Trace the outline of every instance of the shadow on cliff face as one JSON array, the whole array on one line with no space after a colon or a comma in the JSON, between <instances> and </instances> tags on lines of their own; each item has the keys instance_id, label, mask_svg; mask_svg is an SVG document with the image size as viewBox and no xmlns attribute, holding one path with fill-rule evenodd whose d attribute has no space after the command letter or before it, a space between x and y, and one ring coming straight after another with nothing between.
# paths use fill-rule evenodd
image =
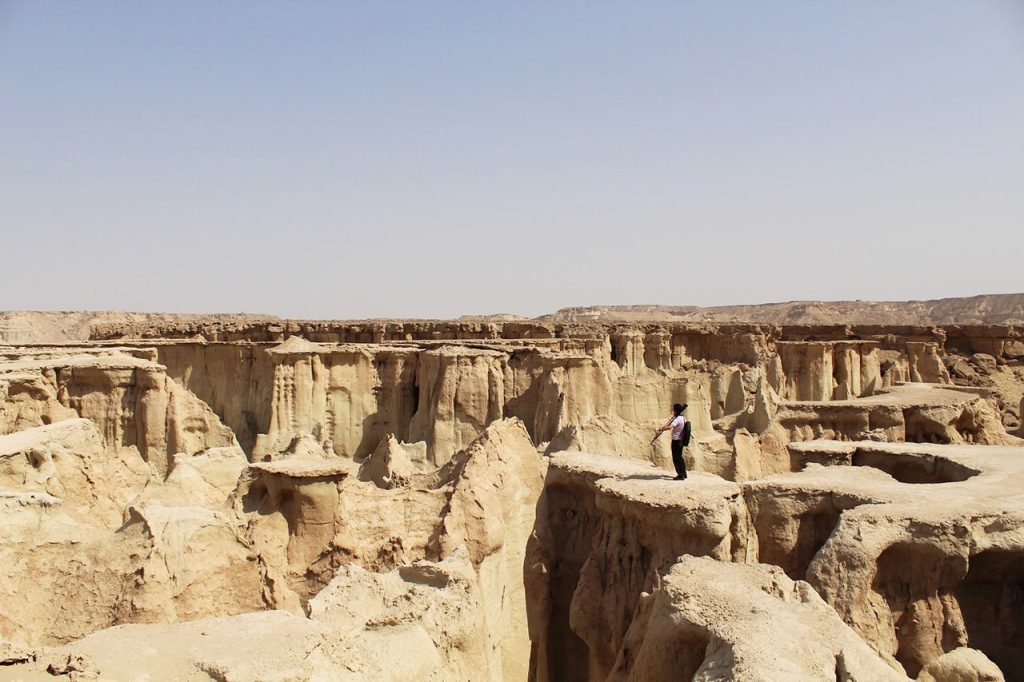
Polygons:
<instances>
[{"instance_id":1,"label":"shadow on cliff face","mask_svg":"<svg viewBox=\"0 0 1024 682\"><path fill-rule=\"evenodd\" d=\"M759 562L775 565L783 569L788 576L794 579L804 580L810 563L832 534L839 520L841 511L830 503L824 503L816 509L790 519L776 517L772 514L756 515L754 520L759 546ZM790 524L796 525L795 532L782 543L776 536L779 528ZM790 539L795 540L791 545Z\"/></svg>"},{"instance_id":2,"label":"shadow on cliff face","mask_svg":"<svg viewBox=\"0 0 1024 682\"><path fill-rule=\"evenodd\" d=\"M967 576L956 591L968 635L969 645L985 652L1000 668L1010 682L1024 680L1024 553L999 550L988 550L970 558Z\"/></svg>"},{"instance_id":3,"label":"shadow on cliff face","mask_svg":"<svg viewBox=\"0 0 1024 682\"><path fill-rule=\"evenodd\" d=\"M546 595L547 599L537 600L531 606L531 627L545 634L537 639L531 655L531 669L536 679L564 680L568 682L585 682L588 678L589 649L585 641L573 630L570 620L571 605L582 570L591 552L600 524L592 492L555 487L546 487L537 508L538 529L529 540L528 554L535 554L551 547L559 547L559 552L553 557L546 577L527 570L525 576L528 592ZM551 534L542 540L538 540L538 531L541 536Z\"/></svg>"},{"instance_id":4,"label":"shadow on cliff face","mask_svg":"<svg viewBox=\"0 0 1024 682\"><path fill-rule=\"evenodd\" d=\"M629 670L636 630L644 630L643 607L648 597L657 591L666 571L682 556L707 556L719 561L746 561L752 552L747 516L738 485L704 473L696 473L690 483L673 482L671 472L653 473L648 464L621 458L562 452L550 461L545 488L538 505L537 525L530 541L525 577L530 602L530 632L533 643L531 671L537 681L619 679L617 671ZM669 640L659 644L674 663L672 675L692 676L704 663L708 639L696 629L685 631L673 628ZM658 676L627 679L665 679Z\"/></svg>"},{"instance_id":5,"label":"shadow on cliff face","mask_svg":"<svg viewBox=\"0 0 1024 682\"><path fill-rule=\"evenodd\" d=\"M860 447L852 456L852 466L869 466L885 472L901 483L914 484L937 484L964 481L981 473L948 458L923 455L885 452L874 452Z\"/></svg>"},{"instance_id":6,"label":"shadow on cliff face","mask_svg":"<svg viewBox=\"0 0 1024 682\"><path fill-rule=\"evenodd\" d=\"M960 619L956 617L957 606L954 594L966 571L964 557L950 556L934 545L902 543L887 548L878 559L876 576L872 586L874 593L883 599L891 615L892 627L896 648L895 657L912 677L917 676L923 666L944 652L966 645L966 639Z\"/></svg>"},{"instance_id":7,"label":"shadow on cliff face","mask_svg":"<svg viewBox=\"0 0 1024 682\"><path fill-rule=\"evenodd\" d=\"M220 354L197 344L165 384L171 405L147 406L142 384L123 380L102 400L84 375L70 397L110 431L112 440L157 456L196 453L217 442L221 429L191 387L231 426L241 424L251 437L267 435L274 414L282 442L308 437L325 458L266 470L234 501L249 530L273 605L303 607L348 565L379 575L397 567L405 580L410 562L444 559L465 544L495 612L530 608L535 639L532 668L551 680L605 679L621 660L628 671L637 652L628 633L635 623L673 562L688 555L714 557L678 580L703 592L671 607L695 607L719 580L727 561L774 563L793 578L804 578L809 564L834 533L846 510L879 502L881 487L895 483L940 484L964 481L979 473L954 461L927 454L876 451L868 441L879 437L948 443L989 441L993 415L980 408L860 406L851 400L871 393L856 387L851 357L870 360L875 350L818 345L811 349L824 362L806 365L803 350L790 346L788 367L811 383L792 390L774 450L758 439L778 407L766 385L764 361L747 342L726 336L717 352L703 333L683 342L660 332L622 335L622 350L612 342L608 364L579 340L566 340L558 354L467 344L457 353L433 344L418 348L305 348L297 343L278 353L284 370L278 376L265 350L260 371L242 363L213 377L206 365ZM908 533L909 540L864 558L866 600L851 600L853 615L885 620L869 632L914 673L941 652L967 644L987 651L1018 679L1022 665L1022 553L988 550L967 561L968 533L931 546ZM536 463L536 444L550 438L549 452L568 428L577 429L579 450L626 454L630 457L566 468L538 504L535 534L547 534L548 564L535 569L527 562L526 587L534 601L519 600L521 556L541 473L516 473L517 464ZM704 454L689 483L671 483L673 472L651 470L649 438L649 424L676 398L695 406L702 400L718 411L695 410ZM645 640L670 667L635 668L630 680L692 677L708 655L707 628L683 632L654 626ZM388 433L397 441L420 441L442 467L428 475L406 475L386 456L383 475L356 478L349 458L362 463ZM782 479L773 479L757 503L740 484L790 473L817 455L821 464L839 465L870 492L843 492L841 477L821 477L784 495ZM459 445L505 414L524 420L470 457ZM781 571L766 567L766 587L783 596ZM734 368L720 375L711 361L751 363L750 373ZM709 607L708 627L737 615ZM477 640L516 641L499 628ZM434 359L420 378L412 354ZM793 400L808 390L823 403L809 406ZM509 654L525 656L525 638ZM728 587L740 593L747 575ZM721 435L732 431L741 447ZM858 562L832 562L845 569Z\"/></svg>"},{"instance_id":8,"label":"shadow on cliff face","mask_svg":"<svg viewBox=\"0 0 1024 682\"><path fill-rule=\"evenodd\" d=\"M989 549L969 558L965 567L963 557L945 555L937 547L917 544L899 544L887 549L879 558L873 591L883 598L890 611L896 642L895 657L911 676L916 676L927 662L946 652L965 646L981 650L997 664L1009 681L1024 680L1024 552Z\"/></svg>"}]
</instances>

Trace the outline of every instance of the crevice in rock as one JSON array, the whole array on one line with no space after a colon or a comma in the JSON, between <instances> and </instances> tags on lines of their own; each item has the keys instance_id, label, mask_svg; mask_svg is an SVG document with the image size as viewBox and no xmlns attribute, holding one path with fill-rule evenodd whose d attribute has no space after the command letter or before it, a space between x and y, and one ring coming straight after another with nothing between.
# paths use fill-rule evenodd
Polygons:
<instances>
[{"instance_id":1,"label":"crevice in rock","mask_svg":"<svg viewBox=\"0 0 1024 682\"><path fill-rule=\"evenodd\" d=\"M887 548L878 558L875 578L872 584L873 592L883 599L891 616L892 630L895 647L895 657L912 677L916 677L926 663L944 652L966 644L955 592L966 568L962 557L948 555L937 545L900 543Z\"/></svg>"},{"instance_id":2,"label":"crevice in rock","mask_svg":"<svg viewBox=\"0 0 1024 682\"><path fill-rule=\"evenodd\" d=\"M991 549L970 557L967 575L955 592L967 631L969 645L984 652L1005 672L1008 681L1024 681L1024 550L1015 551Z\"/></svg>"}]
</instances>

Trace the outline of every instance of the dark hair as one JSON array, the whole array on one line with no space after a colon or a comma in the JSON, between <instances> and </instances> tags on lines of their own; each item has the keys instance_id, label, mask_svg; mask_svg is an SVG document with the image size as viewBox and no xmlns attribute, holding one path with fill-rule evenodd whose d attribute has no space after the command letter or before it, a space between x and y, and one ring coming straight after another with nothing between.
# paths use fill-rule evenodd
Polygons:
<instances>
[{"instance_id":1,"label":"dark hair","mask_svg":"<svg viewBox=\"0 0 1024 682\"><path fill-rule=\"evenodd\" d=\"M681 415L683 411L687 409L688 404L681 404L677 403L673 405L673 409L676 415L677 416Z\"/></svg>"}]
</instances>

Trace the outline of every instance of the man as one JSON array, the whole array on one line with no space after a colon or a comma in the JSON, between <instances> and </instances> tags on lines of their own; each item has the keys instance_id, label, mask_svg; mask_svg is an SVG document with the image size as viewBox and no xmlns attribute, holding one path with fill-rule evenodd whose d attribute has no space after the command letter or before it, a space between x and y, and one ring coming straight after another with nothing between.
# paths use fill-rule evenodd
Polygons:
<instances>
[{"instance_id":1,"label":"man","mask_svg":"<svg viewBox=\"0 0 1024 682\"><path fill-rule=\"evenodd\" d=\"M681 414L687 409L687 404L681 404L675 403L673 407L674 416L667 424L656 431L654 439L656 440L664 431L671 430L671 449L673 464L677 473L675 480L686 480L687 474L683 454L684 447L688 444L690 432L686 418Z\"/></svg>"}]
</instances>

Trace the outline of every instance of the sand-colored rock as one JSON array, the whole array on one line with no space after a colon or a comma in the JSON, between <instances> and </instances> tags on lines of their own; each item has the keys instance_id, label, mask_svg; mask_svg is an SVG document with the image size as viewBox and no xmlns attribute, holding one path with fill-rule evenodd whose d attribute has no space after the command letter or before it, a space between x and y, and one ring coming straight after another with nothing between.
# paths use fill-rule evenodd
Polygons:
<instances>
[{"instance_id":1,"label":"sand-colored rock","mask_svg":"<svg viewBox=\"0 0 1024 682\"><path fill-rule=\"evenodd\" d=\"M358 475L360 481L371 481L380 487L387 489L409 485L417 473L429 467L425 442L414 444L403 444L392 436L381 441L377 448L360 466Z\"/></svg>"},{"instance_id":2,"label":"sand-colored rock","mask_svg":"<svg viewBox=\"0 0 1024 682\"><path fill-rule=\"evenodd\" d=\"M97 632L61 650L83 657L98 671L98 679L111 682L141 682L145 680L237 680L241 682L255 682L259 680L313 680L317 671L309 657L322 643L322 629L318 624L303 617L279 611L267 611L228 617L209 618L174 624L121 625ZM126 655L125 642L132 642L131 655ZM346 679L341 676L323 679Z\"/></svg>"},{"instance_id":3,"label":"sand-colored rock","mask_svg":"<svg viewBox=\"0 0 1024 682\"><path fill-rule=\"evenodd\" d=\"M991 445L1016 444L1020 441L1007 433L991 403L974 392L929 384L901 384L868 397L852 400L781 402L773 416L759 436L763 473L775 473L793 470L794 466L787 447L788 443L820 439L853 440L873 440L889 442L914 442L944 444L978 443ZM763 419L755 418L748 421L751 425L763 423Z\"/></svg>"},{"instance_id":4,"label":"sand-colored rock","mask_svg":"<svg viewBox=\"0 0 1024 682\"><path fill-rule=\"evenodd\" d=\"M64 643L119 622L169 622L218 614L238 613L263 608L262 585L256 559L226 515L197 508L131 507L126 524L114 532L77 522L62 512L60 500L42 493L0 493L4 522L0 547L0 637L28 645Z\"/></svg>"},{"instance_id":5,"label":"sand-colored rock","mask_svg":"<svg viewBox=\"0 0 1024 682\"><path fill-rule=\"evenodd\" d=\"M738 485L708 474L694 473L686 484L671 480L671 475L636 461L578 453L562 453L552 458L538 512L538 521L528 549L526 576L534 666L531 673L539 680L566 679L575 670L590 670L596 679L604 679L610 672L642 593L651 591L659 566L684 554L705 555L724 561L745 561L757 551L749 545L745 510Z\"/></svg>"},{"instance_id":6,"label":"sand-colored rock","mask_svg":"<svg viewBox=\"0 0 1024 682\"><path fill-rule=\"evenodd\" d=\"M906 346L910 377L910 381L930 383L950 383L950 377L940 357L937 343L926 342L908 342Z\"/></svg>"},{"instance_id":7,"label":"sand-colored rock","mask_svg":"<svg viewBox=\"0 0 1024 682\"><path fill-rule=\"evenodd\" d=\"M672 469L669 437L664 437L652 442L654 432L665 423L664 420L649 420L645 423L631 422L612 415L601 415L589 419L582 423L568 426L557 434L547 445L546 452L550 454L566 451L582 452L611 453L636 459L649 461L663 468Z\"/></svg>"},{"instance_id":8,"label":"sand-colored rock","mask_svg":"<svg viewBox=\"0 0 1024 682\"><path fill-rule=\"evenodd\" d=\"M993 325L1024 322L1024 294L995 294L921 301L794 301L778 303L708 307L686 306L641 305L595 306L580 308L565 308L541 319L564 321L592 321L603 320L636 323L671 320L716 321L720 322L735 321L809 325L817 324L904 325L980 324Z\"/></svg>"},{"instance_id":9,"label":"sand-colored rock","mask_svg":"<svg viewBox=\"0 0 1024 682\"><path fill-rule=\"evenodd\" d=\"M241 474L249 466L244 454L237 446L210 449L195 455L178 454L174 456L172 471L161 485L153 485L142 494L142 500L161 504L166 507L185 506L206 507L216 509L226 507L228 499L234 491Z\"/></svg>"},{"instance_id":10,"label":"sand-colored rock","mask_svg":"<svg viewBox=\"0 0 1024 682\"><path fill-rule=\"evenodd\" d=\"M68 682L85 682L99 679L99 672L89 660L82 656L44 647L24 647L0 640L0 682L53 682L57 680L64 680Z\"/></svg>"},{"instance_id":11,"label":"sand-colored rock","mask_svg":"<svg viewBox=\"0 0 1024 682\"><path fill-rule=\"evenodd\" d=\"M338 456L360 459L367 456L386 435L392 434L409 441L409 422L413 415L416 399L417 354L411 349L389 346L324 345L312 343L295 336L267 351L272 361L272 377L266 378L273 388L269 403L267 431L256 437L255 449L257 458L264 453L280 451L297 435L308 434Z\"/></svg>"},{"instance_id":12,"label":"sand-colored rock","mask_svg":"<svg viewBox=\"0 0 1024 682\"><path fill-rule=\"evenodd\" d=\"M494 424L465 450L455 454L445 466L433 472L412 475L401 485L382 486L375 480L360 481L355 466L344 458L320 459L293 457L251 465L248 479L237 491L238 514L248 521L248 534L271 575L278 578L274 599L281 607L307 601L328 585L340 566L353 562L369 570L388 570L420 560L442 561L459 550L466 552L479 580L479 598L487 607L487 632L492 633L493 648L502 652L502 664L525 671L527 642L521 573L526 540L534 525L534 508L542 483L540 459L521 422L508 419Z\"/></svg>"},{"instance_id":13,"label":"sand-colored rock","mask_svg":"<svg viewBox=\"0 0 1024 682\"><path fill-rule=\"evenodd\" d=\"M776 346L781 360L781 375L785 379L775 388L783 398L804 401L815 401L852 398L872 394L881 387L880 367L877 342L849 341L831 341L827 342L777 342ZM930 374L928 380L917 376L916 381L933 381ZM929 345L934 352L934 344L918 344ZM933 352L932 356L937 360L938 356Z\"/></svg>"},{"instance_id":14,"label":"sand-colored rock","mask_svg":"<svg viewBox=\"0 0 1024 682\"><path fill-rule=\"evenodd\" d=\"M792 576L805 578L860 636L881 654L895 656L912 676L941 654L959 646L978 647L1006 670L1019 670L1021 664L1012 643L1018 628L1003 597L1020 589L1013 572L1021 553L1018 513L1012 511L1024 470L1017 447L957 446L855 442L814 441L789 445L795 459L809 463L803 472L770 477L744 484L745 495L758 536L759 560L781 565Z\"/></svg>"},{"instance_id":15,"label":"sand-colored rock","mask_svg":"<svg viewBox=\"0 0 1024 682\"><path fill-rule=\"evenodd\" d=\"M981 652L974 649L963 647L944 654L928 664L916 678L918 682L1003 682L1005 679L998 667Z\"/></svg>"},{"instance_id":16,"label":"sand-colored rock","mask_svg":"<svg viewBox=\"0 0 1024 682\"><path fill-rule=\"evenodd\" d=\"M397 568L387 574L371 573L355 565L343 567L332 581L310 604L310 618L323 624L345 642L346 667L354 672L353 679L405 680L410 679L437 680L458 679L501 680L505 671L515 675L515 670L503 671L501 657L492 651L479 582L473 566L464 553L457 552L440 563L423 561Z\"/></svg>"},{"instance_id":17,"label":"sand-colored rock","mask_svg":"<svg viewBox=\"0 0 1024 682\"><path fill-rule=\"evenodd\" d=\"M410 439L427 441L428 458L436 465L444 464L453 453L463 448L475 439L489 423L501 417L504 400L504 376L501 360L504 356L500 353L475 350L465 351L450 346L420 354L416 380L420 390L417 410L410 423Z\"/></svg>"},{"instance_id":18,"label":"sand-colored rock","mask_svg":"<svg viewBox=\"0 0 1024 682\"><path fill-rule=\"evenodd\" d=\"M264 321L276 319L272 316L239 314L214 315L165 314L157 313L110 311L0 311L0 344L16 344L37 343L46 344L83 342L89 339L95 325L107 325L143 329L155 324L163 323L177 325L187 321L196 324L213 322L235 324L245 321Z\"/></svg>"},{"instance_id":19,"label":"sand-colored rock","mask_svg":"<svg viewBox=\"0 0 1024 682\"><path fill-rule=\"evenodd\" d=\"M174 453L192 454L213 447L236 445L236 438L208 406L167 376L164 367L151 360L153 351L70 349L68 353L49 352L13 354L0 363L0 435L76 417L87 419L95 423L107 449L133 447L164 476L170 471Z\"/></svg>"},{"instance_id":20,"label":"sand-colored rock","mask_svg":"<svg viewBox=\"0 0 1024 682\"><path fill-rule=\"evenodd\" d=\"M1020 404L1024 391L1024 329L1013 325L720 324L709 322L603 323L599 318L581 322L488 319L338 322L229 318L117 322L95 328L95 342L0 347L0 639L9 640L7 672L81 679L322 679L655 680L696 675L695 679L1020 679L1022 533ZM667 435L650 444L675 402L687 402L694 437L685 453L690 479L673 482Z\"/></svg>"},{"instance_id":21,"label":"sand-colored rock","mask_svg":"<svg viewBox=\"0 0 1024 682\"><path fill-rule=\"evenodd\" d=\"M76 639L117 622L124 592L141 563L140 557L146 550L145 539L136 535L119 537L106 530L74 520L62 511L59 499L44 493L0 492L0 509L4 522L0 527L0 638L24 645L58 644Z\"/></svg>"},{"instance_id":22,"label":"sand-colored rock","mask_svg":"<svg viewBox=\"0 0 1024 682\"><path fill-rule=\"evenodd\" d=\"M93 524L113 530L122 525L124 508L149 486L157 483L156 472L144 462L135 449L120 449L112 453L107 451L95 423L87 419L73 418L47 425L30 428L0 437L0 491L45 492L61 500L64 513L85 524Z\"/></svg>"},{"instance_id":23,"label":"sand-colored rock","mask_svg":"<svg viewBox=\"0 0 1024 682\"><path fill-rule=\"evenodd\" d=\"M806 583L792 581L774 566L750 566L718 562L705 558L686 556L670 568L650 594L645 592L609 680L651 680L690 679L702 682L729 680L759 682L814 682L822 680L865 680L897 682L908 679L898 665L872 651Z\"/></svg>"},{"instance_id":24,"label":"sand-colored rock","mask_svg":"<svg viewBox=\"0 0 1024 682\"><path fill-rule=\"evenodd\" d=\"M457 553L441 563L422 561L383 573L373 573L354 565L343 566L328 586L310 604L309 618L277 610L175 624L123 625L103 630L63 648L11 653L26 660L34 653L44 661L73 656L87 672L78 679L97 679L124 682L159 679L190 680L225 679L252 682L260 680L420 680L440 682L447 680L500 680L516 670L502 670L500 657L494 655L485 636L486 625L477 575L464 553ZM134 642L133 655L125 656L124 642ZM39 670L26 661L18 668Z\"/></svg>"}]
</instances>

